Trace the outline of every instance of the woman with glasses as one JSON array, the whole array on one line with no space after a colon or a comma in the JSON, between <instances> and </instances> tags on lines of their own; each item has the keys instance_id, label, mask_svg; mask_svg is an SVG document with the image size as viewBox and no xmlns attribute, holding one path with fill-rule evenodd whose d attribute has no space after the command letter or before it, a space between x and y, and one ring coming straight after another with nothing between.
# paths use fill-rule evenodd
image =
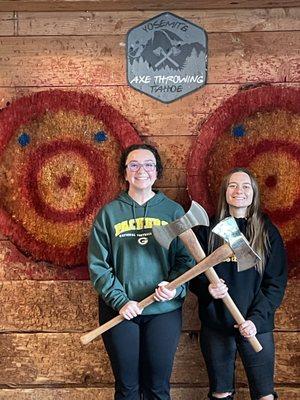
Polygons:
<instances>
[{"instance_id":1,"label":"woman with glasses","mask_svg":"<svg viewBox=\"0 0 300 400\"><path fill-rule=\"evenodd\" d=\"M208 372L210 387L209 399L233 399L234 393L234 377L236 353L240 354L247 376L252 400L272 400L278 397L274 390L273 376L274 372L274 359L275 355L273 333L275 312L281 303L286 286L287 276L284 246L279 232L266 215L261 212L260 204L258 182L248 170L241 168L231 170L223 179L220 192L217 216L211 228L198 230L198 236L204 250L209 253L222 244L215 234L210 233L213 226L221 220L230 216L234 217L242 233L246 236L254 250L261 256L261 260L256 267L242 272L237 272L236 258L232 257L214 268L222 280L219 284L210 284L204 275L194 279L191 284L191 290L197 295L199 303L199 316L201 321L200 344ZM239 326L235 326L235 322L221 300L228 292L245 318L245 322ZM255 353L247 339L255 334L263 347L261 352Z\"/></svg>"},{"instance_id":2,"label":"woman with glasses","mask_svg":"<svg viewBox=\"0 0 300 400\"><path fill-rule=\"evenodd\" d=\"M153 189L154 182L161 177L163 168L159 154L154 147L146 144L137 144L129 147L123 152L120 162L120 172L128 184L128 190L101 209L93 225L89 243L89 267L91 279L99 295L100 325L120 314L126 319L122 322L102 335L115 378L115 399L146 400L158 399L165 400L170 399L170 378L174 357L181 331L181 308L186 292L185 285L174 290L168 290L165 285L186 271L191 266L192 261L179 239L173 241L169 250L162 248L155 240L152 234L152 226L166 224L182 216L184 212L181 206L168 198L162 193ZM139 308L137 303L155 291L156 302L143 310Z\"/></svg>"}]
</instances>

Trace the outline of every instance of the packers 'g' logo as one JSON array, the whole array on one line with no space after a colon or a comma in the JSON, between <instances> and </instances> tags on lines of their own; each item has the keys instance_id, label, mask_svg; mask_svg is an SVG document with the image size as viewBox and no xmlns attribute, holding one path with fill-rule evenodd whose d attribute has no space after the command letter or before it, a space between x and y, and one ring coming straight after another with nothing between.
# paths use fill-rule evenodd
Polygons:
<instances>
[{"instance_id":1,"label":"packers 'g' logo","mask_svg":"<svg viewBox=\"0 0 300 400\"><path fill-rule=\"evenodd\" d=\"M148 242L148 238L144 237L142 237L138 239L138 243L141 245L146 245Z\"/></svg>"}]
</instances>

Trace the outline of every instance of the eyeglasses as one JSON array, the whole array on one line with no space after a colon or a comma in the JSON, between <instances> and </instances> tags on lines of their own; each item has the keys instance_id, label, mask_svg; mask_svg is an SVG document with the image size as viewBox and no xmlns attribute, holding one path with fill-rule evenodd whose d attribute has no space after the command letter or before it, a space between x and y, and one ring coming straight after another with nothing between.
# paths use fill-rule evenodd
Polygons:
<instances>
[{"instance_id":1,"label":"eyeglasses","mask_svg":"<svg viewBox=\"0 0 300 400\"><path fill-rule=\"evenodd\" d=\"M137 172L142 166L146 172L152 172L156 169L156 165L154 162L150 161L144 162L146 163L141 163L134 161L130 162L125 166L132 172Z\"/></svg>"}]
</instances>

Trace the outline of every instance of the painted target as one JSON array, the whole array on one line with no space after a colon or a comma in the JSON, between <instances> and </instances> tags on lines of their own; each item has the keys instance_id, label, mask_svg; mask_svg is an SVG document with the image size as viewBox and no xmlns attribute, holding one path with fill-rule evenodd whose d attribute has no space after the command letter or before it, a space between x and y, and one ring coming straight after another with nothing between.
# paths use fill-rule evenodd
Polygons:
<instances>
[{"instance_id":1,"label":"painted target","mask_svg":"<svg viewBox=\"0 0 300 400\"><path fill-rule=\"evenodd\" d=\"M189 192L192 198L199 201L212 215L216 206L221 179L231 168L239 166L249 168L256 176L260 185L262 202L265 210L280 230L287 246L290 272L293 276L299 274L299 268L295 271L300 259L299 248L300 198L300 91L295 89L274 87L263 87L240 92L228 100L214 112L201 128L194 148L189 158L187 182Z\"/></svg>"},{"instance_id":2,"label":"painted target","mask_svg":"<svg viewBox=\"0 0 300 400\"><path fill-rule=\"evenodd\" d=\"M118 164L122 149L131 144L141 142L140 138L130 123L114 109L103 101L91 95L74 92L55 91L40 92L17 100L0 113L0 152L1 156L0 171L0 230L21 250L36 260L44 260L60 266L68 266L86 264L87 237L93 220L99 208L116 196L121 189L122 184L118 172Z\"/></svg>"}]
</instances>

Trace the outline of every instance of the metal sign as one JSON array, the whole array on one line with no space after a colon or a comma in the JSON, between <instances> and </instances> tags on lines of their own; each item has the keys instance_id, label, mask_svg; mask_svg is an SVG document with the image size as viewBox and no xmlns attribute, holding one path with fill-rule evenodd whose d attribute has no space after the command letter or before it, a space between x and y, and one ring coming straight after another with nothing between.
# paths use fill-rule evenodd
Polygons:
<instances>
[{"instance_id":1,"label":"metal sign","mask_svg":"<svg viewBox=\"0 0 300 400\"><path fill-rule=\"evenodd\" d=\"M165 12L133 28L128 32L126 45L127 55L127 76L128 84L135 89L165 103L169 103L182 97L185 95L194 91L205 85L207 76L207 36L205 30L186 20L168 12Z\"/></svg>"}]
</instances>

